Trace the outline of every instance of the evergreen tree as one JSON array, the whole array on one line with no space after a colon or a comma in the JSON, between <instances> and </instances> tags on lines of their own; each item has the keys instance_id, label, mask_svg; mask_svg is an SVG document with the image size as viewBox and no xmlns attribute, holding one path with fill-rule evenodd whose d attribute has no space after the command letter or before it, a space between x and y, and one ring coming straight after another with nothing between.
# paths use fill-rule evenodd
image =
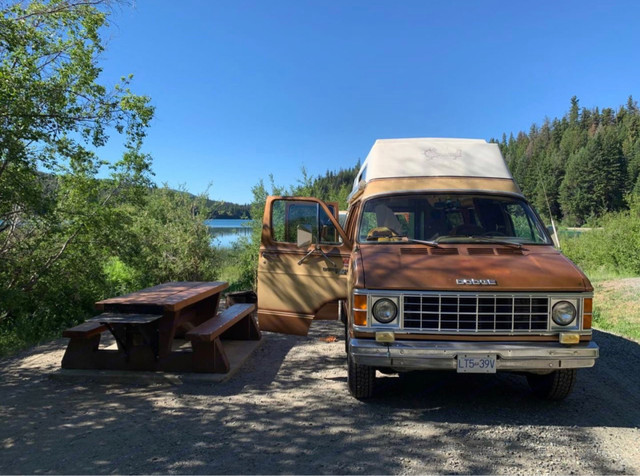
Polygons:
<instances>
[{"instance_id":1,"label":"evergreen tree","mask_svg":"<svg viewBox=\"0 0 640 476\"><path fill-rule=\"evenodd\" d=\"M562 118L546 119L539 128L535 123L529 129L529 133L520 132L516 136L503 134L503 140L499 144L508 166L525 195L529 197L539 210L551 208L553 216L566 220L568 224L583 223L592 217L596 218L605 212L621 210L627 207L624 198L628 192L640 193L640 112L632 96L628 98L626 105L620 107L617 112L612 108L580 108L578 98L574 96L571 100L569 111Z\"/></svg>"},{"instance_id":2,"label":"evergreen tree","mask_svg":"<svg viewBox=\"0 0 640 476\"><path fill-rule=\"evenodd\" d=\"M583 224L591 217L599 215L607 211L617 210L622 207L625 188L625 160L615 134L615 130L611 128L606 128L598 134L584 147L570 157L564 179L561 188L561 205L567 216L578 224Z\"/></svg>"},{"instance_id":3,"label":"evergreen tree","mask_svg":"<svg viewBox=\"0 0 640 476\"><path fill-rule=\"evenodd\" d=\"M597 209L597 204L594 198L590 181L583 180L584 176L592 176L592 171L589 151L584 147L569 157L565 174L560 189L560 204L565 220L571 225L582 225L593 210Z\"/></svg>"},{"instance_id":4,"label":"evergreen tree","mask_svg":"<svg viewBox=\"0 0 640 476\"><path fill-rule=\"evenodd\" d=\"M573 96L571 99L571 105L569 113L569 124L573 126L577 125L579 116L579 101L577 97Z\"/></svg>"}]
</instances>

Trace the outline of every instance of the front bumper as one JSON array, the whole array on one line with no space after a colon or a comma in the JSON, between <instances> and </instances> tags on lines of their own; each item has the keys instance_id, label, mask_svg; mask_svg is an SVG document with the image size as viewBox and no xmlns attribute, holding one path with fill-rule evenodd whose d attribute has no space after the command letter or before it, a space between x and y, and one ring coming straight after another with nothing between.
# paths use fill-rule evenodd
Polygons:
<instances>
[{"instance_id":1,"label":"front bumper","mask_svg":"<svg viewBox=\"0 0 640 476\"><path fill-rule=\"evenodd\" d=\"M349 342L349 351L355 363L380 368L390 368L396 370L455 370L457 366L457 354L496 354L496 369L510 371L534 371L541 372L559 369L581 368L592 367L599 355L599 348L596 343L591 342L574 345L564 345L554 342L532 342L522 343L500 342L458 342L424 341L396 341L390 344L379 343L370 339L351 338Z\"/></svg>"}]
</instances>

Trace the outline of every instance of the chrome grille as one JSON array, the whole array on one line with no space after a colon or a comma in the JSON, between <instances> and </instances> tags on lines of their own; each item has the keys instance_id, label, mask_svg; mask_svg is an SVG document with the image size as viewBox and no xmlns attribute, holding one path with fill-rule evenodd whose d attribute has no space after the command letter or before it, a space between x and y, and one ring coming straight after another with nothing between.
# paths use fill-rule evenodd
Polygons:
<instances>
[{"instance_id":1,"label":"chrome grille","mask_svg":"<svg viewBox=\"0 0 640 476\"><path fill-rule=\"evenodd\" d=\"M547 297L528 295L489 295L422 294L418 295L403 295L404 328L418 330L442 332L481 332L492 333L509 332L522 333L547 330L548 324L549 301Z\"/></svg>"}]
</instances>

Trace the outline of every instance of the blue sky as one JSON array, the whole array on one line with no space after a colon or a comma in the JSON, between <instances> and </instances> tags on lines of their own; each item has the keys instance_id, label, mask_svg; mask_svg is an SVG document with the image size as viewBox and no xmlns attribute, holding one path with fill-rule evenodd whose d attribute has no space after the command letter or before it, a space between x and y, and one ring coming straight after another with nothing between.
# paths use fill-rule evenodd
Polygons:
<instances>
[{"instance_id":1,"label":"blue sky","mask_svg":"<svg viewBox=\"0 0 640 476\"><path fill-rule=\"evenodd\" d=\"M447 137L490 138L529 129L530 125L566 113L571 96L577 95L583 107L619 107L631 95L640 100L640 2L568 1L347 1L137 0L133 6L118 6L104 35L107 48L101 60L104 83L112 83L123 75L134 73L133 92L149 95L157 111L144 149L154 157L155 181L175 187L181 184L195 194L209 189L209 197L240 203L251 201L251 187L271 173L279 186L296 183L303 165L312 176L354 165L358 159L364 159L375 139L402 137ZM112 159L120 152L114 143L103 154Z\"/></svg>"}]
</instances>

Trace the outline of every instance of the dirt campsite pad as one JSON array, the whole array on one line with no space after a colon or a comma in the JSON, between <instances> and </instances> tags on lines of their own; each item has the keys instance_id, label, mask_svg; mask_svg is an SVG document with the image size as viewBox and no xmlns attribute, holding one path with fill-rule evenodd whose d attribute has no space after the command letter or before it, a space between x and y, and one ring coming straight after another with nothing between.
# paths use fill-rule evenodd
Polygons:
<instances>
[{"instance_id":1,"label":"dirt campsite pad","mask_svg":"<svg viewBox=\"0 0 640 476\"><path fill-rule=\"evenodd\" d=\"M639 474L640 466L640 344L601 331L594 334L603 351L594 368L581 371L575 392L563 403L550 403L533 398L523 377L512 375L460 375L434 372L410 379L379 375L376 396L367 402L356 401L347 392L344 343L338 322L318 322L306 338L265 333L265 341L237 374L223 383L107 382L101 379L54 379L66 343L63 339L0 362L0 473L243 473L343 473L374 474L378 473Z\"/></svg>"}]
</instances>

